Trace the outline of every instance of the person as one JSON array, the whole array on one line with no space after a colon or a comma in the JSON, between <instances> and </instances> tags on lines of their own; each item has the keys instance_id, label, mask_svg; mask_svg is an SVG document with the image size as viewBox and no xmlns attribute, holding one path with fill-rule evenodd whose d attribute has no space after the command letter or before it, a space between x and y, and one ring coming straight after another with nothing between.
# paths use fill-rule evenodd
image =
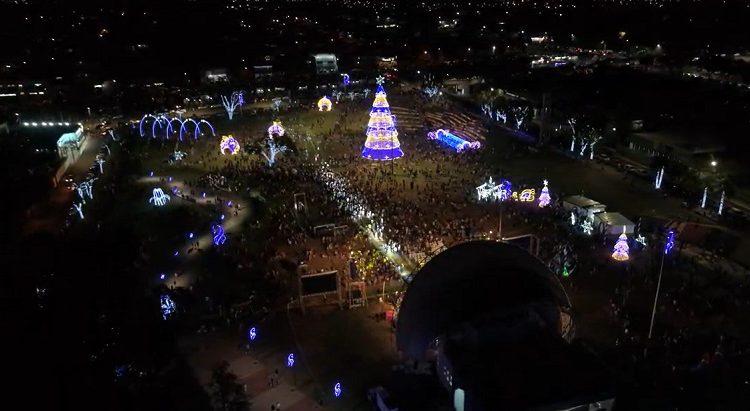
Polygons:
<instances>
[{"instance_id":1,"label":"person","mask_svg":"<svg viewBox=\"0 0 750 411\"><path fill-rule=\"evenodd\" d=\"M277 402L275 406L276 407L276 411L281 411L281 406L280 402Z\"/></svg>"}]
</instances>

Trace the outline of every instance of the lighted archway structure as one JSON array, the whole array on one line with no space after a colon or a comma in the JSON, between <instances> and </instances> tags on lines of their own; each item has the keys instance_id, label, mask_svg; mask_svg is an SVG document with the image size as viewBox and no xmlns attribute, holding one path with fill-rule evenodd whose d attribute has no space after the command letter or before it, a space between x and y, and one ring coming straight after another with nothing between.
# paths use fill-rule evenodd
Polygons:
<instances>
[{"instance_id":1,"label":"lighted archway structure","mask_svg":"<svg viewBox=\"0 0 750 411\"><path fill-rule=\"evenodd\" d=\"M415 274L399 308L397 323L397 347L407 358L424 359L429 349L434 348L435 341L459 329L466 323L474 324L497 321L503 321L507 318L522 319L531 318L544 327L567 338L572 337L573 328L569 313L571 304L559 280L543 263L522 249L515 246L494 241L481 240L463 243L450 248L437 255Z\"/></svg>"},{"instance_id":2,"label":"lighted archway structure","mask_svg":"<svg viewBox=\"0 0 750 411\"><path fill-rule=\"evenodd\" d=\"M325 96L318 100L317 105L319 109L319 111L329 111L329 113L332 109L332 103L330 99L326 96Z\"/></svg>"}]
</instances>

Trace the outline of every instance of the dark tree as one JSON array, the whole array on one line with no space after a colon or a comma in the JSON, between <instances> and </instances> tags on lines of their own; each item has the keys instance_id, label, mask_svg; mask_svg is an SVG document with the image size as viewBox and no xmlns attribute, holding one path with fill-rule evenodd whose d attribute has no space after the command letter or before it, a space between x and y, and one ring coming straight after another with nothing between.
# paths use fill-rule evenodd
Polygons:
<instances>
[{"instance_id":1,"label":"dark tree","mask_svg":"<svg viewBox=\"0 0 750 411\"><path fill-rule=\"evenodd\" d=\"M229 371L229 365L225 360L212 369L212 377L209 392L213 409L224 411L246 411L250 410L250 404L247 400L243 387L237 381L237 376Z\"/></svg>"}]
</instances>

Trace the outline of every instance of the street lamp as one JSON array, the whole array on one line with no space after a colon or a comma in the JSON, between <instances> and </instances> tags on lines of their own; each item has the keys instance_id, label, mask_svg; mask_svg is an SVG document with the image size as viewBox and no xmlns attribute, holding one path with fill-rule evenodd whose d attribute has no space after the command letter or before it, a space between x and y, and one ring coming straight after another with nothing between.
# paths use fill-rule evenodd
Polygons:
<instances>
[{"instance_id":1,"label":"street lamp","mask_svg":"<svg viewBox=\"0 0 750 411\"><path fill-rule=\"evenodd\" d=\"M659 295L663 269L664 259L666 255L670 253L674 246L674 231L670 230L667 234L663 250L659 273L658 281L652 313L648 337L649 341L651 339L654 323L657 304L658 299Z\"/></svg>"},{"instance_id":2,"label":"street lamp","mask_svg":"<svg viewBox=\"0 0 750 411\"><path fill-rule=\"evenodd\" d=\"M710 164L712 167L716 167L718 163L717 162L716 160L712 160Z\"/></svg>"}]
</instances>

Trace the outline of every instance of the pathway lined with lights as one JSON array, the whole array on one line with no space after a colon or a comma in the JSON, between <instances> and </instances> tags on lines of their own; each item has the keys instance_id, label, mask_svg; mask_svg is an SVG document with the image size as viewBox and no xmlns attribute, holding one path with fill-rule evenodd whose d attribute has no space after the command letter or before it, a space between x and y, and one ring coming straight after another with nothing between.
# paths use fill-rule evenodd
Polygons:
<instances>
[{"instance_id":1,"label":"pathway lined with lights","mask_svg":"<svg viewBox=\"0 0 750 411\"><path fill-rule=\"evenodd\" d=\"M242 224L249 215L249 207L234 208L243 199L234 193L221 191L221 196L223 203L219 205L222 214L216 216L215 223L221 225L225 235L230 233L238 233ZM184 198L173 193L174 186L181 193L190 192L184 181L174 179L170 182L161 180L169 177L155 175L140 178L138 182L151 187L160 187L170 194L172 202L178 198L186 203L207 206L218 204L218 195L193 197L194 201L189 201ZM187 260L199 255L199 250L214 246L214 233L209 230L201 234L195 233L193 237L188 239L186 243L175 250L179 254L174 257L181 258L178 267L184 266ZM168 275L163 281L175 287L187 287L195 283L195 274L190 272L183 272L180 276ZM201 244L196 248L193 244ZM231 206L227 206L228 202L231 202ZM237 216L233 215L236 210Z\"/></svg>"}]
</instances>

